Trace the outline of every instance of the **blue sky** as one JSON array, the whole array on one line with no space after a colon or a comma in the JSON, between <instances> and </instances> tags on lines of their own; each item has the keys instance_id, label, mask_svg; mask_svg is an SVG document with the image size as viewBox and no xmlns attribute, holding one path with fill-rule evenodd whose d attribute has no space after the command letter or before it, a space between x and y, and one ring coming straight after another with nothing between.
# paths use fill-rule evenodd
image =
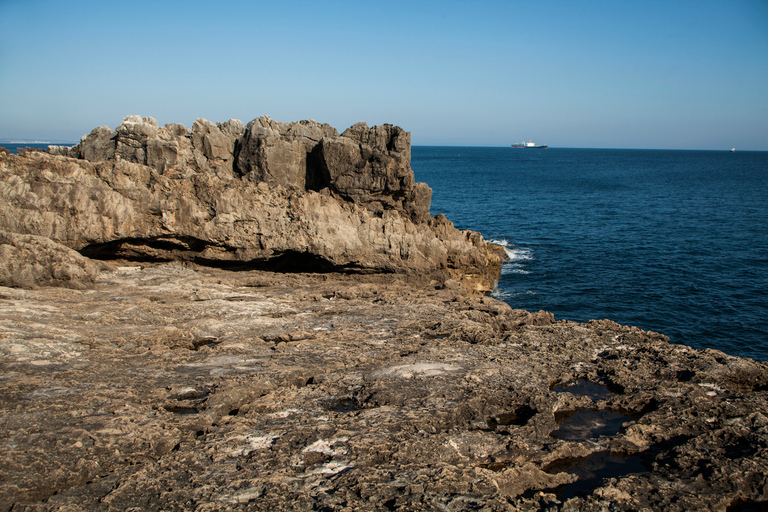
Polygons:
<instances>
[{"instance_id":1,"label":"blue sky","mask_svg":"<svg viewBox=\"0 0 768 512\"><path fill-rule=\"evenodd\" d=\"M394 123L411 132L413 145L505 145L525 139L558 147L586 147L768 150L768 0L562 1L301 1L82 1L0 0L0 137L75 141L98 125L117 126L126 114L152 115L162 124L179 121L189 127L197 116L218 122L237 117L245 122L264 114L281 121L315 119L343 129L361 120L371 124Z\"/></svg>"}]
</instances>

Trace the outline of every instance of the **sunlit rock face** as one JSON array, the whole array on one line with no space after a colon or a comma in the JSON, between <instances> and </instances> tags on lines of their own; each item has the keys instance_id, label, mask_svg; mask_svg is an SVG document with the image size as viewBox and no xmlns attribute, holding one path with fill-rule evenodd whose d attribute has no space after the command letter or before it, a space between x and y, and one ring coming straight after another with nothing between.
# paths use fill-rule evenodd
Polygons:
<instances>
[{"instance_id":1,"label":"sunlit rock face","mask_svg":"<svg viewBox=\"0 0 768 512\"><path fill-rule=\"evenodd\" d=\"M191 130L180 124L159 125L152 117L127 116L115 130L96 128L74 147L1 156L0 192L6 200L0 206L0 227L10 232L47 237L87 256L104 259L183 260L215 265L237 265L300 271L336 271L434 274L439 281L456 280L472 291L490 291L500 275L500 259L477 233L458 231L444 216L430 217L431 188L415 181L410 164L410 133L391 125L369 127L360 122L340 135L334 127L312 121L281 123L264 116L245 124L236 120L218 123L197 119Z\"/></svg>"},{"instance_id":2,"label":"sunlit rock face","mask_svg":"<svg viewBox=\"0 0 768 512\"><path fill-rule=\"evenodd\" d=\"M763 510L768 456L768 364L670 344L665 336L603 320L586 323L556 321L550 313L521 311L488 297L471 296L456 286L436 286L430 279L414 275L326 273L293 274L251 270L233 271L181 262L155 263L116 262L98 273L90 290L43 287L33 290L0 287L1 444L5 458L0 493L1 510L295 510Z\"/></svg>"}]
</instances>

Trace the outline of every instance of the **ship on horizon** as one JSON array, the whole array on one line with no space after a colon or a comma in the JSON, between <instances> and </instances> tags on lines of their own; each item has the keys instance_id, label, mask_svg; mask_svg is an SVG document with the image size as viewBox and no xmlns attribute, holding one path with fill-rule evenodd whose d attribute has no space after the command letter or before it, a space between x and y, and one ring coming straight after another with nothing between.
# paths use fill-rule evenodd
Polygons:
<instances>
[{"instance_id":1,"label":"ship on horizon","mask_svg":"<svg viewBox=\"0 0 768 512\"><path fill-rule=\"evenodd\" d=\"M546 149L549 147L546 145L536 145L534 142L530 141L528 143L524 142L513 144L510 146L513 148L519 148L540 149Z\"/></svg>"}]
</instances>

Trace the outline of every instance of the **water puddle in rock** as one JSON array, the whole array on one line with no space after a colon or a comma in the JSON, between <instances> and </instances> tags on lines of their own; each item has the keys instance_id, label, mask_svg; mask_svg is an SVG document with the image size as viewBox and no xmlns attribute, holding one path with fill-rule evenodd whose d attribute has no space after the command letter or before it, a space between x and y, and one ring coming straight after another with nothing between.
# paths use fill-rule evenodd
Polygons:
<instances>
[{"instance_id":1,"label":"water puddle in rock","mask_svg":"<svg viewBox=\"0 0 768 512\"><path fill-rule=\"evenodd\" d=\"M588 408L575 409L577 410L561 411L555 413L555 421L560 427L551 433L551 436L568 441L584 441L602 436L611 436L616 435L625 422L632 421L630 417L607 410L599 410ZM576 381L551 387L553 392L560 393L569 393L575 396L584 396L595 402L608 399L616 395L605 386L584 380L576 380Z\"/></svg>"},{"instance_id":2,"label":"water puddle in rock","mask_svg":"<svg viewBox=\"0 0 768 512\"><path fill-rule=\"evenodd\" d=\"M636 456L624 457L604 451L595 453L588 457L577 459L569 458L556 461L545 467L544 471L552 474L565 472L578 476L578 481L559 487L554 491L563 501L578 495L586 495L599 485L605 478L615 478L646 471L641 459ZM628 416L607 410L586 409L571 411L562 411L555 414L555 421L560 426L549 435L564 441L576 442L592 440L603 436L610 437L616 435L626 423L634 420ZM616 395L605 386L582 380L553 387L553 391L558 393L567 392L577 396L585 396L594 401L606 400Z\"/></svg>"},{"instance_id":3,"label":"water puddle in rock","mask_svg":"<svg viewBox=\"0 0 768 512\"><path fill-rule=\"evenodd\" d=\"M557 393L568 392L576 396L585 396L595 401L607 399L615 395L606 386L594 383L584 380L577 380L577 381L565 384L554 386L551 390Z\"/></svg>"},{"instance_id":4,"label":"water puddle in rock","mask_svg":"<svg viewBox=\"0 0 768 512\"><path fill-rule=\"evenodd\" d=\"M556 414L556 422L561 426L549 435L565 441L584 441L602 436L612 436L618 433L624 423L632 421L631 417L605 410L599 411L588 409L580 409Z\"/></svg>"},{"instance_id":5,"label":"water puddle in rock","mask_svg":"<svg viewBox=\"0 0 768 512\"><path fill-rule=\"evenodd\" d=\"M597 452L588 457L580 459L563 459L552 463L542 469L551 474L566 472L579 478L576 482L558 487L553 492L563 501L579 495L587 495L607 478L617 478L631 474L645 472L646 468L639 457L634 456L624 457L606 452Z\"/></svg>"}]
</instances>

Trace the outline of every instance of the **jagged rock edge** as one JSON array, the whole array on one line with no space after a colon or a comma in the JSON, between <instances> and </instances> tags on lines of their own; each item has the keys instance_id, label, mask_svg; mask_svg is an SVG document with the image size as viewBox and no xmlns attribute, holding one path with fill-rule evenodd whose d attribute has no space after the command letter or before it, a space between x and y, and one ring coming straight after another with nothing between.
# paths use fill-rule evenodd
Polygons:
<instances>
[{"instance_id":1,"label":"jagged rock edge","mask_svg":"<svg viewBox=\"0 0 768 512\"><path fill-rule=\"evenodd\" d=\"M115 183L127 176L148 188L182 189L178 184L192 182L196 191L215 181L239 187L256 184L273 192L281 189L283 198L307 197L318 193L345 206L364 223L369 219L389 218L401 240L428 232L441 244L443 256L423 253L424 246L418 246L422 258L431 262L414 262L410 255L416 246L413 242L399 249L406 254L397 255L390 238L387 256L375 262L330 257L309 247L278 247L269 254L234 255L242 248L183 232L154 233L74 241L57 235L50 238L92 256L115 257L104 250L142 240L150 251L146 254L122 255L134 259L187 260L209 265L240 266L321 271L427 273L436 274L439 281L456 278L473 291L491 291L500 274L500 257L478 234L458 231L444 216L430 217L431 189L425 184L416 184L410 166L410 133L391 125L369 127L364 123L358 123L340 135L334 128L311 121L281 124L264 115L245 125L235 120L214 124L203 119L195 120L192 131L179 124L169 124L160 129L155 119L129 115L115 131L100 126L83 137L80 143L70 148L52 146L47 157L22 151L19 157L39 161L25 163L29 167L42 167L46 173L73 165L109 184L113 192L126 196ZM211 249L221 253L211 257L182 244L168 249L169 241L192 240L198 248ZM43 236L52 233L11 222L7 230ZM323 144L334 144L339 151L333 158L323 151ZM248 156L248 137L256 137L257 152ZM208 204L212 217L218 214L214 205ZM301 223L301 214L293 219ZM298 265L289 264L292 257ZM239 166L240 161L252 166Z\"/></svg>"}]
</instances>

